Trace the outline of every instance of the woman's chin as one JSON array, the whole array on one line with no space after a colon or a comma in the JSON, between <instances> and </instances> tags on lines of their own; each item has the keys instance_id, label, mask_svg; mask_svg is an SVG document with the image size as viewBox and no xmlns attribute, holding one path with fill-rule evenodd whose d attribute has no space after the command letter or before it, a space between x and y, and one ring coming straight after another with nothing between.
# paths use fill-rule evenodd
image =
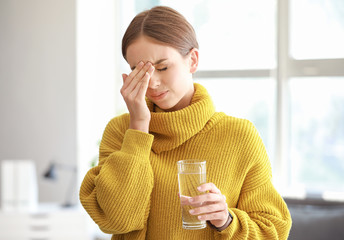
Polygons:
<instances>
[{"instance_id":1,"label":"woman's chin","mask_svg":"<svg viewBox=\"0 0 344 240\"><path fill-rule=\"evenodd\" d=\"M174 105L163 104L159 103L155 103L156 107L157 106L164 111L168 112L173 111L174 111L173 108L174 110Z\"/></svg>"}]
</instances>

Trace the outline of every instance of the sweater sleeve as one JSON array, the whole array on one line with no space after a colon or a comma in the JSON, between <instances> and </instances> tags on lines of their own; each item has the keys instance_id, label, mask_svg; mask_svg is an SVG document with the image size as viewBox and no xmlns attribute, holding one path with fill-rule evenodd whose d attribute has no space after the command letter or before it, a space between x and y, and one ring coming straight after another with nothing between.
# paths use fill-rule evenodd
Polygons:
<instances>
[{"instance_id":1,"label":"sweater sleeve","mask_svg":"<svg viewBox=\"0 0 344 240\"><path fill-rule=\"evenodd\" d=\"M124 135L110 122L104 132L100 147L99 160L99 165L89 170L83 180L79 194L81 203L91 217L103 232L113 234L122 234L143 229L146 223L149 214L150 202L150 196L154 183L153 172L151 167L149 158L153 139L153 135L134 130L129 129L125 131Z\"/></svg>"},{"instance_id":2,"label":"sweater sleeve","mask_svg":"<svg viewBox=\"0 0 344 240\"><path fill-rule=\"evenodd\" d=\"M269 239L287 239L291 226L291 217L286 204L283 199L273 186L271 179L271 168L265 147L258 133L253 124L249 123L244 135L242 147L242 161L247 161L247 167L244 173L245 176L238 202L235 207L228 209L233 217L231 224L222 232L215 232L215 239ZM231 202L227 204L231 207Z\"/></svg>"},{"instance_id":3,"label":"sweater sleeve","mask_svg":"<svg viewBox=\"0 0 344 240\"><path fill-rule=\"evenodd\" d=\"M235 208L230 208L229 210L234 219L229 226L223 232L215 232L215 239L221 240L228 239L236 239L240 240L247 239L288 239L289 232L291 227L291 218L288 210L286 204L274 188L271 182L269 182L256 189L241 195L239 205Z\"/></svg>"}]
</instances>

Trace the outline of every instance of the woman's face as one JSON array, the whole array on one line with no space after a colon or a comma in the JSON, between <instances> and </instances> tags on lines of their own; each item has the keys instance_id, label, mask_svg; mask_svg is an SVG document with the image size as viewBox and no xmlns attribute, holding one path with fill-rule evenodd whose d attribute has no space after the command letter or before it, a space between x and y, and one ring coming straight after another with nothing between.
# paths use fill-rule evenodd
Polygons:
<instances>
[{"instance_id":1,"label":"woman's face","mask_svg":"<svg viewBox=\"0 0 344 240\"><path fill-rule=\"evenodd\" d=\"M182 56L177 50L172 47L162 44L147 37L142 36L128 46L127 50L126 57L132 71L140 61L146 62L150 62L154 65L155 70L150 80L148 88L146 93L146 97L156 104L160 108L167 111L174 111L179 110L189 105L193 96L194 91L192 75L197 69L198 63L198 53L197 49L192 49L186 57Z\"/></svg>"}]
</instances>

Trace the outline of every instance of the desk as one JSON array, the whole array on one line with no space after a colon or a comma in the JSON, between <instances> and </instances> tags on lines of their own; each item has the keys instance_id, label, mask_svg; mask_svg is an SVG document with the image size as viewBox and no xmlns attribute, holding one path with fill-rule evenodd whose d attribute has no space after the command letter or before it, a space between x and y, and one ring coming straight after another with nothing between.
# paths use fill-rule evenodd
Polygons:
<instances>
[{"instance_id":1,"label":"desk","mask_svg":"<svg viewBox=\"0 0 344 240\"><path fill-rule=\"evenodd\" d=\"M86 214L81 209L73 208L59 208L51 205L49 206L39 207L39 210L34 212L0 212L0 240L77 240L92 240L92 234L89 229L89 220Z\"/></svg>"}]
</instances>

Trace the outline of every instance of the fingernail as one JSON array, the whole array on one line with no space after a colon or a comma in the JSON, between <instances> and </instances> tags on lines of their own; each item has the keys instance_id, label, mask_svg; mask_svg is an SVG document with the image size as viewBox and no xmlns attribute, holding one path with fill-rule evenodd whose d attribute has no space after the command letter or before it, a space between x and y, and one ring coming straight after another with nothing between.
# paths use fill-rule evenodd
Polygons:
<instances>
[{"instance_id":1,"label":"fingernail","mask_svg":"<svg viewBox=\"0 0 344 240\"><path fill-rule=\"evenodd\" d=\"M138 64L139 67L143 66L144 64L141 60Z\"/></svg>"},{"instance_id":2,"label":"fingernail","mask_svg":"<svg viewBox=\"0 0 344 240\"><path fill-rule=\"evenodd\" d=\"M153 71L154 70L154 66L151 66L149 69L149 71Z\"/></svg>"},{"instance_id":3,"label":"fingernail","mask_svg":"<svg viewBox=\"0 0 344 240\"><path fill-rule=\"evenodd\" d=\"M197 188L200 192L202 188L201 187L197 187Z\"/></svg>"},{"instance_id":4,"label":"fingernail","mask_svg":"<svg viewBox=\"0 0 344 240\"><path fill-rule=\"evenodd\" d=\"M191 198L190 197L189 202L194 202L194 200L195 199Z\"/></svg>"},{"instance_id":5,"label":"fingernail","mask_svg":"<svg viewBox=\"0 0 344 240\"><path fill-rule=\"evenodd\" d=\"M192 208L189 212L191 214L193 214L195 212Z\"/></svg>"}]
</instances>

